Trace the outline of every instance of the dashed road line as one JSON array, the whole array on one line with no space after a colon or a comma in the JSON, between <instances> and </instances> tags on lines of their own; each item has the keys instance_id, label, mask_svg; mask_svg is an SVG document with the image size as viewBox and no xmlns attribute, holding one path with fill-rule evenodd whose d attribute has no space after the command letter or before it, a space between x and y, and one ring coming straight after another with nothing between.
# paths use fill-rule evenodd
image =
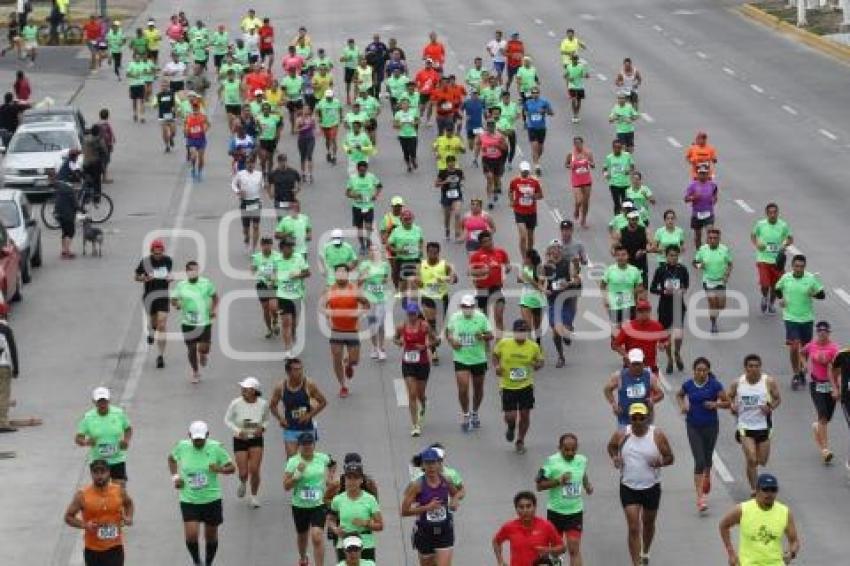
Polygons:
<instances>
[{"instance_id":1,"label":"dashed road line","mask_svg":"<svg viewBox=\"0 0 850 566\"><path fill-rule=\"evenodd\" d=\"M672 40L674 44L675 44L678 46L683 46L685 43L682 39L674 37Z\"/></svg>"},{"instance_id":2,"label":"dashed road line","mask_svg":"<svg viewBox=\"0 0 850 566\"><path fill-rule=\"evenodd\" d=\"M537 25L542 25L543 23L542 19L536 18L535 17L534 22Z\"/></svg>"},{"instance_id":3,"label":"dashed road line","mask_svg":"<svg viewBox=\"0 0 850 566\"><path fill-rule=\"evenodd\" d=\"M729 75L733 76L737 73L734 70L728 67L724 67L722 68L723 72L724 72Z\"/></svg>"},{"instance_id":4,"label":"dashed road line","mask_svg":"<svg viewBox=\"0 0 850 566\"><path fill-rule=\"evenodd\" d=\"M835 294L841 298L846 304L850 305L850 293L849 293L842 288L835 288L834 290Z\"/></svg>"},{"instance_id":5,"label":"dashed road line","mask_svg":"<svg viewBox=\"0 0 850 566\"><path fill-rule=\"evenodd\" d=\"M792 115L798 115L798 111L792 107L788 105L783 105L782 108L784 111Z\"/></svg>"},{"instance_id":6,"label":"dashed road line","mask_svg":"<svg viewBox=\"0 0 850 566\"><path fill-rule=\"evenodd\" d=\"M681 143L675 138L669 135L666 139L669 144L675 148L681 148L683 147Z\"/></svg>"},{"instance_id":7,"label":"dashed road line","mask_svg":"<svg viewBox=\"0 0 850 566\"><path fill-rule=\"evenodd\" d=\"M838 138L836 135L829 131L825 129L822 128L818 130L820 134L829 139L835 142Z\"/></svg>"},{"instance_id":8,"label":"dashed road line","mask_svg":"<svg viewBox=\"0 0 850 566\"><path fill-rule=\"evenodd\" d=\"M548 30L547 34L548 36L553 38L557 36L553 30Z\"/></svg>"},{"instance_id":9,"label":"dashed road line","mask_svg":"<svg viewBox=\"0 0 850 566\"><path fill-rule=\"evenodd\" d=\"M701 58L702 59L706 59L709 57L704 52L700 51L696 51L695 53L697 57Z\"/></svg>"},{"instance_id":10,"label":"dashed road line","mask_svg":"<svg viewBox=\"0 0 850 566\"><path fill-rule=\"evenodd\" d=\"M735 482L734 478L725 464L722 459L716 451L713 455L713 468L717 473L720 477L723 482L729 484Z\"/></svg>"},{"instance_id":11,"label":"dashed road line","mask_svg":"<svg viewBox=\"0 0 850 566\"><path fill-rule=\"evenodd\" d=\"M644 15L639 13L635 13L634 16L637 19L644 19L645 17Z\"/></svg>"},{"instance_id":12,"label":"dashed road line","mask_svg":"<svg viewBox=\"0 0 850 566\"><path fill-rule=\"evenodd\" d=\"M398 407L408 407L409 405L408 396L405 383L402 378L394 378L393 383Z\"/></svg>"},{"instance_id":13,"label":"dashed road line","mask_svg":"<svg viewBox=\"0 0 850 566\"><path fill-rule=\"evenodd\" d=\"M737 199L736 198L735 203L746 212L751 214L754 213L754 209L751 208L747 202L741 199Z\"/></svg>"},{"instance_id":14,"label":"dashed road line","mask_svg":"<svg viewBox=\"0 0 850 566\"><path fill-rule=\"evenodd\" d=\"M756 84L750 84L750 88L754 91L760 94L764 94L764 89L758 85Z\"/></svg>"},{"instance_id":15,"label":"dashed road line","mask_svg":"<svg viewBox=\"0 0 850 566\"><path fill-rule=\"evenodd\" d=\"M663 31L663 28L661 26L657 25L653 25L653 29L656 31L661 32Z\"/></svg>"},{"instance_id":16,"label":"dashed road line","mask_svg":"<svg viewBox=\"0 0 850 566\"><path fill-rule=\"evenodd\" d=\"M597 78L602 81L606 81L607 79L607 78L604 74L598 73L596 74Z\"/></svg>"},{"instance_id":17,"label":"dashed road line","mask_svg":"<svg viewBox=\"0 0 850 566\"><path fill-rule=\"evenodd\" d=\"M646 113L641 113L641 117L647 122L649 123L653 123L656 121L655 120L650 114Z\"/></svg>"}]
</instances>

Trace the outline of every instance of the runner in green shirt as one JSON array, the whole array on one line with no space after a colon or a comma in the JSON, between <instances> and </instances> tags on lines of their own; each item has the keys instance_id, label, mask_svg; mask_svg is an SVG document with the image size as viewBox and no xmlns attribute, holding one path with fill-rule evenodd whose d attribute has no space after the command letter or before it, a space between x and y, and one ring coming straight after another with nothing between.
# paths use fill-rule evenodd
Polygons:
<instances>
[{"instance_id":1,"label":"runner in green shirt","mask_svg":"<svg viewBox=\"0 0 850 566\"><path fill-rule=\"evenodd\" d=\"M352 129L347 133L345 141L343 145L343 150L348 157L349 163L348 168L349 174L353 174L356 170L357 164L364 161L368 163L369 157L375 153L374 146L370 138L363 129L363 125L361 121L357 120L352 123Z\"/></svg>"},{"instance_id":2,"label":"runner in green shirt","mask_svg":"<svg viewBox=\"0 0 850 566\"><path fill-rule=\"evenodd\" d=\"M361 556L373 558L375 554L376 541L374 533L383 530L383 521L379 505L375 497L363 489L364 477L362 467L358 462L346 465L343 478L344 490L332 498L330 506L329 529L336 537L337 559L344 558L346 541L350 542L350 538L359 537L362 545ZM365 564L362 558L358 564Z\"/></svg>"},{"instance_id":3,"label":"runner in green shirt","mask_svg":"<svg viewBox=\"0 0 850 566\"><path fill-rule=\"evenodd\" d=\"M538 472L536 479L536 491L548 491L547 519L556 526L559 532L566 534L568 550L573 560L581 560L580 547L580 536L574 536L581 533L583 528L583 493L592 494L594 490L587 473L587 457L578 453L578 439L573 433L566 433L559 438L559 451L548 457Z\"/></svg>"},{"instance_id":4,"label":"runner in green shirt","mask_svg":"<svg viewBox=\"0 0 850 566\"><path fill-rule=\"evenodd\" d=\"M292 494L293 518L297 535L298 552L302 563L306 563L308 540L313 540L313 560L315 564L324 564L324 532L326 508L324 502L324 498L328 480L335 463L329 455L315 450L315 440L312 432L303 432L298 437L298 452L286 461L284 479L284 489Z\"/></svg>"},{"instance_id":5,"label":"runner in green shirt","mask_svg":"<svg viewBox=\"0 0 850 566\"><path fill-rule=\"evenodd\" d=\"M502 90L500 85L498 84L498 80L496 76L490 76L488 79L487 84L481 88L479 95L484 103L486 110L492 108L498 105L501 99L501 94Z\"/></svg>"},{"instance_id":6,"label":"runner in green shirt","mask_svg":"<svg viewBox=\"0 0 850 566\"><path fill-rule=\"evenodd\" d=\"M483 59L480 57L476 57L473 62L473 67L468 70L465 76L465 82L469 91L481 91L482 79L486 76L487 71L483 69Z\"/></svg>"},{"instance_id":7,"label":"runner in green shirt","mask_svg":"<svg viewBox=\"0 0 850 566\"><path fill-rule=\"evenodd\" d=\"M295 239L285 236L280 243L281 255L275 266L274 282L276 286L277 307L280 314L281 326L281 332L285 357L291 357L293 348L294 330L298 324L298 314L303 308L304 304L303 300L306 292L305 279L311 275L308 264L302 255L294 252Z\"/></svg>"},{"instance_id":8,"label":"runner in green shirt","mask_svg":"<svg viewBox=\"0 0 850 566\"><path fill-rule=\"evenodd\" d=\"M614 251L616 263L608 266L603 275L600 285L601 292L606 293L603 299L604 308L609 312L613 330L617 330L622 323L631 318L630 314L634 309L637 295L643 292L642 274L638 268L628 263L628 252L622 245L615 245Z\"/></svg>"},{"instance_id":9,"label":"runner in green shirt","mask_svg":"<svg viewBox=\"0 0 850 566\"><path fill-rule=\"evenodd\" d=\"M232 50L234 60L245 68L249 68L249 51L247 47L246 48L242 39L237 39L234 46Z\"/></svg>"},{"instance_id":10,"label":"runner in green shirt","mask_svg":"<svg viewBox=\"0 0 850 566\"><path fill-rule=\"evenodd\" d=\"M206 547L205 558L207 564L212 564L218 547L218 529L223 520L221 500L222 492L218 477L221 474L234 474L235 468L230 456L218 441L209 439L209 427L204 421L194 421L189 428L189 438L179 441L168 456L168 464L174 487L178 490L187 547L194 563L201 564L198 545L200 523L204 524Z\"/></svg>"},{"instance_id":11,"label":"runner in green shirt","mask_svg":"<svg viewBox=\"0 0 850 566\"><path fill-rule=\"evenodd\" d=\"M806 270L806 256L799 254L793 257L791 263L792 271L783 275L776 284L775 293L783 309L782 314L786 331L786 343L789 347L791 367L793 373L792 386L793 390L805 385L805 361L801 355L801 350L804 345L812 341L813 335L815 313L814 308L814 299L822 300L826 298L824 287L818 276Z\"/></svg>"},{"instance_id":12,"label":"runner in green shirt","mask_svg":"<svg viewBox=\"0 0 850 566\"><path fill-rule=\"evenodd\" d=\"M138 55L144 58L147 56L148 46L147 39L144 37L142 28L137 28L136 32L136 36L131 39L129 44L132 55Z\"/></svg>"},{"instance_id":13,"label":"runner in green shirt","mask_svg":"<svg viewBox=\"0 0 850 566\"><path fill-rule=\"evenodd\" d=\"M144 103L145 99L145 79L148 72L147 64L140 55L134 54L133 59L127 66L126 76L128 80L129 90L129 95L132 103L133 121L144 121L144 117L145 107Z\"/></svg>"},{"instance_id":14,"label":"runner in green shirt","mask_svg":"<svg viewBox=\"0 0 850 566\"><path fill-rule=\"evenodd\" d=\"M641 223L645 226L649 225L651 214L651 210L650 205L654 205L656 201L650 188L642 183L642 174L638 171L633 171L631 175L631 183L627 189L625 195L626 200L630 201L634 204L636 209L640 214Z\"/></svg>"},{"instance_id":15,"label":"runner in green shirt","mask_svg":"<svg viewBox=\"0 0 850 566\"><path fill-rule=\"evenodd\" d=\"M732 254L726 245L720 243L720 229L712 228L707 231L707 243L701 246L694 256L693 263L694 267L703 271L702 282L707 294L711 324L711 333L718 333L717 318L726 305L725 289L733 267Z\"/></svg>"},{"instance_id":16,"label":"runner in green shirt","mask_svg":"<svg viewBox=\"0 0 850 566\"><path fill-rule=\"evenodd\" d=\"M208 58L208 52L207 50L209 46L206 37L202 36L197 36L191 40L191 48L193 60L197 64L206 65Z\"/></svg>"},{"instance_id":17,"label":"runner in green shirt","mask_svg":"<svg viewBox=\"0 0 850 566\"><path fill-rule=\"evenodd\" d=\"M402 98L399 104L399 108L395 113L393 117L393 127L397 130L403 156L408 172L411 172L418 167L417 154L418 138L419 116L419 109L410 105L410 103L406 98Z\"/></svg>"},{"instance_id":18,"label":"runner in green shirt","mask_svg":"<svg viewBox=\"0 0 850 566\"><path fill-rule=\"evenodd\" d=\"M603 167L603 174L609 185L613 202L614 212L615 214L619 213L622 203L625 199L625 194L630 184L630 176L635 166L631 153L623 150L623 144L620 139L615 139L612 143L612 152L606 156Z\"/></svg>"},{"instance_id":19,"label":"runner in green shirt","mask_svg":"<svg viewBox=\"0 0 850 566\"><path fill-rule=\"evenodd\" d=\"M294 249L295 253L301 254L306 260L308 251L307 242L311 240L312 236L312 226L309 216L300 212L300 205L296 202L290 203L289 214L280 219L275 230L275 237L279 239L289 236L295 240L295 245Z\"/></svg>"},{"instance_id":20,"label":"runner in green shirt","mask_svg":"<svg viewBox=\"0 0 850 566\"><path fill-rule=\"evenodd\" d=\"M257 120L259 145L260 169L266 178L270 175L274 160L274 156L278 143L281 129L283 125L283 119L281 115L271 112L271 105L267 102L263 102L262 105L261 113L254 118Z\"/></svg>"},{"instance_id":21,"label":"runner in green shirt","mask_svg":"<svg viewBox=\"0 0 850 566\"><path fill-rule=\"evenodd\" d=\"M232 70L236 79L240 80L244 71L244 66L233 59L232 55L228 54L221 66L219 70L219 79L228 76L230 71Z\"/></svg>"},{"instance_id":22,"label":"runner in green shirt","mask_svg":"<svg viewBox=\"0 0 850 566\"><path fill-rule=\"evenodd\" d=\"M273 282L277 263L282 257L279 251L273 250L273 238L265 236L260 239L260 250L251 255L251 269L256 281L256 289L267 331L266 339L269 339L278 332L278 322L275 286Z\"/></svg>"},{"instance_id":23,"label":"runner in green shirt","mask_svg":"<svg viewBox=\"0 0 850 566\"><path fill-rule=\"evenodd\" d=\"M487 344L494 338L488 316L476 308L476 300L474 295L468 294L462 297L460 303L460 312L455 312L449 317L444 333L447 340L452 349L462 417L461 427L464 432L480 427L480 419L478 413L483 397L484 378L487 370ZM474 390L472 410L470 414L470 379Z\"/></svg>"},{"instance_id":24,"label":"runner in green shirt","mask_svg":"<svg viewBox=\"0 0 850 566\"><path fill-rule=\"evenodd\" d=\"M380 197L382 186L381 182L377 176L368 170L368 162L362 161L357 164L357 173L349 177L346 186L346 196L352 200L352 225L357 228L361 255L365 256L374 222L374 211L375 201Z\"/></svg>"},{"instance_id":25,"label":"runner in green shirt","mask_svg":"<svg viewBox=\"0 0 850 566\"><path fill-rule=\"evenodd\" d=\"M527 56L523 58L523 62L516 72L516 77L517 91L519 96L523 101L530 96L530 92L533 87L540 84L539 76L535 67L531 63L531 58Z\"/></svg>"},{"instance_id":26,"label":"runner in green shirt","mask_svg":"<svg viewBox=\"0 0 850 566\"><path fill-rule=\"evenodd\" d=\"M351 105L351 87L356 77L356 70L360 56L360 51L356 45L354 39L349 38L343 50L339 61L343 64L344 72L344 79L346 90L346 105Z\"/></svg>"},{"instance_id":27,"label":"runner in green shirt","mask_svg":"<svg viewBox=\"0 0 850 566\"><path fill-rule=\"evenodd\" d=\"M370 302L370 309L368 317L372 347L371 358L385 360L386 356L385 345L386 291L391 272L390 262L383 258L383 251L380 245L376 243L369 243L368 257L357 265L358 278L364 297Z\"/></svg>"},{"instance_id":28,"label":"runner in green shirt","mask_svg":"<svg viewBox=\"0 0 850 566\"><path fill-rule=\"evenodd\" d=\"M114 22L106 34L106 42L111 57L114 74L120 79L120 72L122 60L122 52L126 39L125 35L118 22Z\"/></svg>"},{"instance_id":29,"label":"runner in green shirt","mask_svg":"<svg viewBox=\"0 0 850 566\"><path fill-rule=\"evenodd\" d=\"M224 59L228 52L229 40L229 36L224 25L219 25L218 29L211 34L209 46L213 57L214 66L216 70L216 74L220 77L221 70Z\"/></svg>"},{"instance_id":30,"label":"runner in green shirt","mask_svg":"<svg viewBox=\"0 0 850 566\"><path fill-rule=\"evenodd\" d=\"M410 79L406 74L402 74L402 70L398 67L394 68L392 73L386 80L387 90L390 96L391 110L394 112L398 110L400 101L404 96Z\"/></svg>"},{"instance_id":31,"label":"runner in green shirt","mask_svg":"<svg viewBox=\"0 0 850 566\"><path fill-rule=\"evenodd\" d=\"M652 251L658 254L658 260L659 264L666 262L666 248L674 244L680 248L680 252L684 252L685 246L685 233L683 229L676 225L676 213L671 209L664 211L664 225L658 228L654 234L652 246Z\"/></svg>"},{"instance_id":32,"label":"runner in green shirt","mask_svg":"<svg viewBox=\"0 0 850 566\"><path fill-rule=\"evenodd\" d=\"M585 97L585 87L584 80L589 77L587 65L581 62L577 54L572 54L571 60L564 65L564 76L567 83L568 94L570 98L572 114L572 122L577 124L580 120L579 116L581 108L582 101Z\"/></svg>"},{"instance_id":33,"label":"runner in green shirt","mask_svg":"<svg viewBox=\"0 0 850 566\"><path fill-rule=\"evenodd\" d=\"M215 286L208 278L200 276L198 263L193 260L186 264L187 279L179 282L172 291L171 300L173 306L182 312L181 324L189 355L189 360L192 371L192 383L200 382L199 366L206 366L211 341L212 321L215 317L218 304L218 298Z\"/></svg>"},{"instance_id":34,"label":"runner in green shirt","mask_svg":"<svg viewBox=\"0 0 850 566\"><path fill-rule=\"evenodd\" d=\"M319 121L319 125L322 130L326 148L326 159L329 163L336 164L338 149L337 143L338 128L342 118L342 105L340 100L335 97L332 89L327 89L322 95L324 96L318 101L315 108Z\"/></svg>"},{"instance_id":35,"label":"runner in green shirt","mask_svg":"<svg viewBox=\"0 0 850 566\"><path fill-rule=\"evenodd\" d=\"M418 264L421 260L424 241L421 227L413 223L413 216L411 210L407 209L401 213L401 224L393 229L388 238L387 243L396 259L402 262L415 262Z\"/></svg>"},{"instance_id":36,"label":"runner in green shirt","mask_svg":"<svg viewBox=\"0 0 850 566\"><path fill-rule=\"evenodd\" d=\"M778 206L774 203L769 203L765 208L765 218L756 221L751 232L751 242L756 249L756 263L759 279L759 284L762 297L761 304L761 314L776 314L774 304L775 300L774 287L782 275L784 268L785 250L794 240L789 226L785 220L780 218ZM782 263L781 267L777 265L780 254Z\"/></svg>"},{"instance_id":37,"label":"runner in green shirt","mask_svg":"<svg viewBox=\"0 0 850 566\"><path fill-rule=\"evenodd\" d=\"M126 482L127 478L125 466L126 454L132 435L132 428L129 420L123 409L110 404L110 390L104 387L98 387L93 392L92 397L95 407L87 411L77 425L75 441L78 446L89 447L88 462L100 459L106 460L110 467L110 476L113 481Z\"/></svg>"},{"instance_id":38,"label":"runner in green shirt","mask_svg":"<svg viewBox=\"0 0 850 566\"><path fill-rule=\"evenodd\" d=\"M331 241L324 246L320 255L326 274L326 281L328 285L332 285L335 281L335 271L338 266L342 265L346 265L352 270L356 264L358 255L352 245L343 240L343 231L339 229L334 229L331 233Z\"/></svg>"},{"instance_id":39,"label":"runner in green shirt","mask_svg":"<svg viewBox=\"0 0 850 566\"><path fill-rule=\"evenodd\" d=\"M627 152L632 153L634 146L634 136L635 128L634 123L640 116L623 93L619 93L617 97L617 103L612 109L609 115L609 123L615 124L615 128L616 138L621 141Z\"/></svg>"}]
</instances>

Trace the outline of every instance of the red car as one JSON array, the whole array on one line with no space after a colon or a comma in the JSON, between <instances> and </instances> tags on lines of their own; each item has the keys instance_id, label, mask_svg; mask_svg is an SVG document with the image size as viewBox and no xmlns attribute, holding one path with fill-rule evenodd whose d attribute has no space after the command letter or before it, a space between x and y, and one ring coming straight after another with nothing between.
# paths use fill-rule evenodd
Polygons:
<instances>
[{"instance_id":1,"label":"red car","mask_svg":"<svg viewBox=\"0 0 850 566\"><path fill-rule=\"evenodd\" d=\"M20 254L16 245L9 235L5 227L0 223L0 293L2 293L2 302L10 303L20 301L22 297L22 289L23 283L20 271Z\"/></svg>"}]
</instances>

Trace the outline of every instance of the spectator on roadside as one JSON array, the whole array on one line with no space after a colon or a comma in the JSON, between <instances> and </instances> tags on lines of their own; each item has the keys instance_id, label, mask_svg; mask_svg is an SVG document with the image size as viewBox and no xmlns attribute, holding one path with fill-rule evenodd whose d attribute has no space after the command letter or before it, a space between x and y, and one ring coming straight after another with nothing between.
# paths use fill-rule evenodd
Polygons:
<instances>
[{"instance_id":1,"label":"spectator on roadside","mask_svg":"<svg viewBox=\"0 0 850 566\"><path fill-rule=\"evenodd\" d=\"M102 138L101 129L99 125L95 124L91 128L88 134L85 135L83 141L83 168L82 170L84 182L88 183L94 195L100 195L102 187L102 182L104 165L108 159L108 152L107 147Z\"/></svg>"},{"instance_id":2,"label":"spectator on roadside","mask_svg":"<svg viewBox=\"0 0 850 566\"><path fill-rule=\"evenodd\" d=\"M4 101L0 108L0 136L5 147L20 123L21 114L28 106L22 104L15 100L14 94L11 91L4 94Z\"/></svg>"},{"instance_id":3,"label":"spectator on roadside","mask_svg":"<svg viewBox=\"0 0 850 566\"><path fill-rule=\"evenodd\" d=\"M8 306L4 301L0 306L0 433L14 432L18 429L11 425L9 418L9 410L11 402L11 380L18 376L19 370L17 350L13 332L6 319L8 311Z\"/></svg>"},{"instance_id":4,"label":"spectator on roadside","mask_svg":"<svg viewBox=\"0 0 850 566\"><path fill-rule=\"evenodd\" d=\"M108 175L108 169L116 140L114 131L109 120L109 110L103 107L99 113L100 121L96 124L99 129L101 139L107 150L102 166L102 178L104 183L112 183L113 181Z\"/></svg>"},{"instance_id":5,"label":"spectator on roadside","mask_svg":"<svg viewBox=\"0 0 850 566\"><path fill-rule=\"evenodd\" d=\"M18 70L16 73L16 78L13 84L13 90L15 94L15 97L19 103L28 105L32 96L32 90L28 79L22 70Z\"/></svg>"},{"instance_id":6,"label":"spectator on roadside","mask_svg":"<svg viewBox=\"0 0 850 566\"><path fill-rule=\"evenodd\" d=\"M73 164L78 156L78 152L74 150L63 161L59 176L52 169L48 169L48 180L54 189L54 214L61 230L61 259L75 259L75 255L71 250L71 245L75 232L75 225L78 208L75 190L71 182L72 176L66 173L74 168Z\"/></svg>"}]
</instances>

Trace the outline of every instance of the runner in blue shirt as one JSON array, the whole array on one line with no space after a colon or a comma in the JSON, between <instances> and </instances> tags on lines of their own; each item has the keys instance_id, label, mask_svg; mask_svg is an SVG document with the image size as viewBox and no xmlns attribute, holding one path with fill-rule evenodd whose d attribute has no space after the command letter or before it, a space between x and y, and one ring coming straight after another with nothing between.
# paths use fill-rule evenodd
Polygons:
<instances>
[{"instance_id":1,"label":"runner in blue shirt","mask_svg":"<svg viewBox=\"0 0 850 566\"><path fill-rule=\"evenodd\" d=\"M485 108L485 102L480 98L478 90L472 89L470 95L462 104L462 108L465 118L465 128L469 151L474 150L474 141L477 134L483 127L483 119Z\"/></svg>"},{"instance_id":2,"label":"runner in blue shirt","mask_svg":"<svg viewBox=\"0 0 850 566\"><path fill-rule=\"evenodd\" d=\"M534 86L531 91L530 96L523 104L526 120L526 124L529 140L532 150L532 160L536 176L542 176L542 171L540 165L540 159L543 153L544 145L546 134L546 117L554 115L552 107L547 99L540 97L540 92L539 87Z\"/></svg>"}]
</instances>

